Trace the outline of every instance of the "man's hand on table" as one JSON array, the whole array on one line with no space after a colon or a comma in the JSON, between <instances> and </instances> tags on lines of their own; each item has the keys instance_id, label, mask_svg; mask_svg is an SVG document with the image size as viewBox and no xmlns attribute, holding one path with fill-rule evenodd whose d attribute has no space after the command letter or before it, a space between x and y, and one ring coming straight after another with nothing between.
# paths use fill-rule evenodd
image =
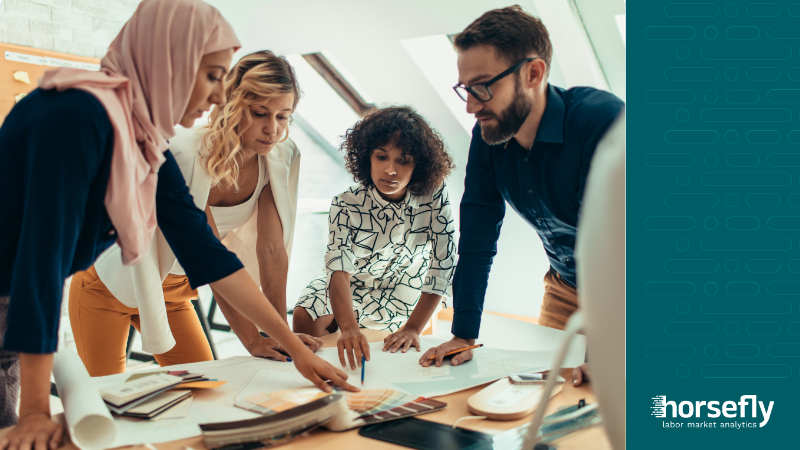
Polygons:
<instances>
[{"instance_id":1,"label":"man's hand on table","mask_svg":"<svg viewBox=\"0 0 800 450\"><path fill-rule=\"evenodd\" d=\"M259 334L255 340L245 347L252 356L270 358L279 361L288 361L285 349L281 348L278 342L271 338L265 338ZM323 345L321 340L306 334L300 333L295 334L307 348L315 353Z\"/></svg>"},{"instance_id":2,"label":"man's hand on table","mask_svg":"<svg viewBox=\"0 0 800 450\"><path fill-rule=\"evenodd\" d=\"M46 413L33 413L20 418L17 425L12 429L0 443L0 450L32 450L30 449L43 450L48 449L55 450L59 447L63 436L63 429L61 425L51 420L50 415Z\"/></svg>"},{"instance_id":3,"label":"man's hand on table","mask_svg":"<svg viewBox=\"0 0 800 450\"><path fill-rule=\"evenodd\" d=\"M440 367L443 361L444 355L449 352L474 345L475 339L463 339L455 337L449 341L436 347L431 348L423 354L419 361L420 366L427 367L435 363L436 367ZM453 356L450 362L452 366L457 366L473 358L473 354L472 350L467 350ZM428 359L433 355L436 359Z\"/></svg>"},{"instance_id":4,"label":"man's hand on table","mask_svg":"<svg viewBox=\"0 0 800 450\"><path fill-rule=\"evenodd\" d=\"M585 363L573 369L573 373L572 377L573 381L573 386L580 386L584 382L589 382L589 367L588 363Z\"/></svg>"},{"instance_id":5,"label":"man's hand on table","mask_svg":"<svg viewBox=\"0 0 800 450\"><path fill-rule=\"evenodd\" d=\"M364 334L357 328L352 329L343 329L340 337L337 342L338 354L342 367L346 367L345 356L349 359L351 370L356 370L356 368L361 366L362 354L368 362L370 359L370 349L368 341Z\"/></svg>"}]
</instances>

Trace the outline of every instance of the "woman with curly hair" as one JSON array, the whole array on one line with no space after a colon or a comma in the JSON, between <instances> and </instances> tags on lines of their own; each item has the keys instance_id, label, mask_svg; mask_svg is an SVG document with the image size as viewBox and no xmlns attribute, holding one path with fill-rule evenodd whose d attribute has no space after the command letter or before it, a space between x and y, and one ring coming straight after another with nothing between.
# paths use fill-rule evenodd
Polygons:
<instances>
[{"instance_id":1,"label":"woman with curly hair","mask_svg":"<svg viewBox=\"0 0 800 450\"><path fill-rule=\"evenodd\" d=\"M297 146L288 137L289 118L299 102L300 91L293 69L285 59L265 50L243 56L224 80L227 103L212 110L207 125L177 132L170 145L196 205L205 211L210 228L228 249L237 255L282 318L286 318L286 279L294 229L300 156ZM118 251L105 252L89 270L75 274L70 289L69 312L78 352L92 377L125 372L125 348L130 324L141 331L143 349L152 353L161 366L210 360L214 357L191 302L198 294L190 286L185 272L175 258L160 229L152 260L145 259L136 269L121 264ZM230 305L230 301L212 287L216 300L240 340L252 355L290 361L275 340L262 337L254 324ZM301 341L314 351L321 346L320 340L300 334Z\"/></svg>"},{"instance_id":2,"label":"woman with curly hair","mask_svg":"<svg viewBox=\"0 0 800 450\"><path fill-rule=\"evenodd\" d=\"M444 181L454 167L452 160L439 136L419 114L409 107L389 107L372 112L348 131L340 150L344 153L347 167L357 184L332 199L329 217L329 239L325 261L326 274L317 277L304 289L294 309L293 331L319 336L342 330L338 345L340 362L344 368L346 354L352 370L361 365L362 354L369 361L369 344L359 328L387 330L393 333L384 340L384 351L406 351L412 346L420 349L419 335L443 298L451 295L451 280L455 262L454 224L451 207Z\"/></svg>"}]
</instances>

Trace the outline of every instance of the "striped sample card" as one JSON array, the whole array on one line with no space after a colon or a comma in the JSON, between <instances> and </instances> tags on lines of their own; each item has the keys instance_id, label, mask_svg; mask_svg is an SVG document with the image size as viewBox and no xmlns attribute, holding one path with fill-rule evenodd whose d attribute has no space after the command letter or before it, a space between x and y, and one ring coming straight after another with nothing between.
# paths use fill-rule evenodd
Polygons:
<instances>
[{"instance_id":1,"label":"striped sample card","mask_svg":"<svg viewBox=\"0 0 800 450\"><path fill-rule=\"evenodd\" d=\"M795 435L800 375L800 4L796 1L759 2L743 0L677 2L654 0L627 2L628 59L626 189L626 300L627 447L664 449L759 448L767 442L791 442Z\"/></svg>"},{"instance_id":2,"label":"striped sample card","mask_svg":"<svg viewBox=\"0 0 800 450\"><path fill-rule=\"evenodd\" d=\"M355 393L348 392L346 396L349 408L354 411L359 413L373 409L382 404L394 391L387 389L368 389Z\"/></svg>"},{"instance_id":3,"label":"striped sample card","mask_svg":"<svg viewBox=\"0 0 800 450\"><path fill-rule=\"evenodd\" d=\"M256 409L255 412L266 413L273 412L281 412L301 405L306 404L329 395L314 387L302 388L290 389L268 393L261 392L244 398L245 401L267 410L263 411Z\"/></svg>"},{"instance_id":4,"label":"striped sample card","mask_svg":"<svg viewBox=\"0 0 800 450\"><path fill-rule=\"evenodd\" d=\"M367 424L371 424L429 413L443 409L447 404L443 402L421 397L413 401L386 411L361 418Z\"/></svg>"}]
</instances>

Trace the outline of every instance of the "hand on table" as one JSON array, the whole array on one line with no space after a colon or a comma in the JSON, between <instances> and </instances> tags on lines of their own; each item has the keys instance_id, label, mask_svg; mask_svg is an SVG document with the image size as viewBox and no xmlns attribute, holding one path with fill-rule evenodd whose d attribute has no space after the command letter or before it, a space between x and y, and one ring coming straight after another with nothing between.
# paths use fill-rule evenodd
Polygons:
<instances>
[{"instance_id":1,"label":"hand on table","mask_svg":"<svg viewBox=\"0 0 800 450\"><path fill-rule=\"evenodd\" d=\"M264 337L259 334L258 338L247 346L247 350L252 356L270 358L279 361L287 362L292 360L285 354L285 349L282 349L279 343L273 339ZM322 345L322 341L319 339L306 334L296 333L296 335L309 350L316 352Z\"/></svg>"},{"instance_id":2,"label":"hand on table","mask_svg":"<svg viewBox=\"0 0 800 450\"><path fill-rule=\"evenodd\" d=\"M405 328L391 334L384 339L384 343L383 352L390 351L394 353L401 349L403 353L407 352L412 346L416 348L418 352L421 351L420 338L420 333L410 330L406 330Z\"/></svg>"},{"instance_id":3,"label":"hand on table","mask_svg":"<svg viewBox=\"0 0 800 450\"><path fill-rule=\"evenodd\" d=\"M573 373L572 377L573 381L573 386L580 386L584 382L590 382L589 375L590 375L589 368L589 363L585 363L573 369Z\"/></svg>"},{"instance_id":4,"label":"hand on table","mask_svg":"<svg viewBox=\"0 0 800 450\"><path fill-rule=\"evenodd\" d=\"M474 345L474 340L469 340L453 337L451 340L430 349L423 354L419 361L421 366L426 367L434 363L439 368L442 364L444 355L449 352ZM472 350L467 350L453 356L450 362L452 366L457 366L471 359L473 355ZM435 359L429 359L430 355L435 355Z\"/></svg>"},{"instance_id":5,"label":"hand on table","mask_svg":"<svg viewBox=\"0 0 800 450\"><path fill-rule=\"evenodd\" d=\"M55 450L60 446L63 434L63 429L61 425L51 420L50 415L45 413L34 413L20 418L17 425L12 429L0 443L0 450L27 450L31 449L42 450L48 449Z\"/></svg>"},{"instance_id":6,"label":"hand on table","mask_svg":"<svg viewBox=\"0 0 800 450\"><path fill-rule=\"evenodd\" d=\"M357 367L361 367L362 354L368 362L370 359L370 351L369 344L366 337L357 329L346 331L342 329L342 333L337 343L338 353L342 367L346 367L345 354L350 363L351 370L355 370Z\"/></svg>"},{"instance_id":7,"label":"hand on table","mask_svg":"<svg viewBox=\"0 0 800 450\"><path fill-rule=\"evenodd\" d=\"M327 381L330 380L331 384L352 392L359 392L358 388L351 385L346 382L348 375L309 351L303 351L303 354L296 357L293 362L300 373L322 391L329 393L333 391Z\"/></svg>"}]
</instances>

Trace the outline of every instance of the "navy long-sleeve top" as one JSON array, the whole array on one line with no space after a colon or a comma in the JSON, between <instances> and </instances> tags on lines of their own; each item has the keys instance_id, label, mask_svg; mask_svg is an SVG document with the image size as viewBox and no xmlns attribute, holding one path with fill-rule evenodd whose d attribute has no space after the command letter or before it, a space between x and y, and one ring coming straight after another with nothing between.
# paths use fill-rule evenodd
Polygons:
<instances>
[{"instance_id":1,"label":"navy long-sleeve top","mask_svg":"<svg viewBox=\"0 0 800 450\"><path fill-rule=\"evenodd\" d=\"M591 160L597 144L625 105L620 99L607 92L587 87L577 87L566 90L550 85L545 109L532 148L524 148L513 138L505 144L489 145L482 139L479 123L474 126L466 170L465 191L460 206L460 225L459 258L454 276L453 293L454 314L452 332L455 336L466 339L477 339L490 270L495 254L507 203L539 234L551 265L569 284L576 285L574 249L580 205Z\"/></svg>"},{"instance_id":2,"label":"navy long-sleeve top","mask_svg":"<svg viewBox=\"0 0 800 450\"><path fill-rule=\"evenodd\" d=\"M76 89L61 91L36 89L14 107L0 128L0 170L3 174L6 206L0 217L0 296L11 296L7 327L3 349L38 354L53 353L56 349L64 281L72 273L89 268L100 254L114 243L117 237L104 205L112 158L114 131L104 107L92 94ZM174 157L167 150L165 162L159 170L156 199L156 210L159 227L186 273L193 288L224 278L243 267L237 257L223 246L210 229L204 212L196 207Z\"/></svg>"}]
</instances>

